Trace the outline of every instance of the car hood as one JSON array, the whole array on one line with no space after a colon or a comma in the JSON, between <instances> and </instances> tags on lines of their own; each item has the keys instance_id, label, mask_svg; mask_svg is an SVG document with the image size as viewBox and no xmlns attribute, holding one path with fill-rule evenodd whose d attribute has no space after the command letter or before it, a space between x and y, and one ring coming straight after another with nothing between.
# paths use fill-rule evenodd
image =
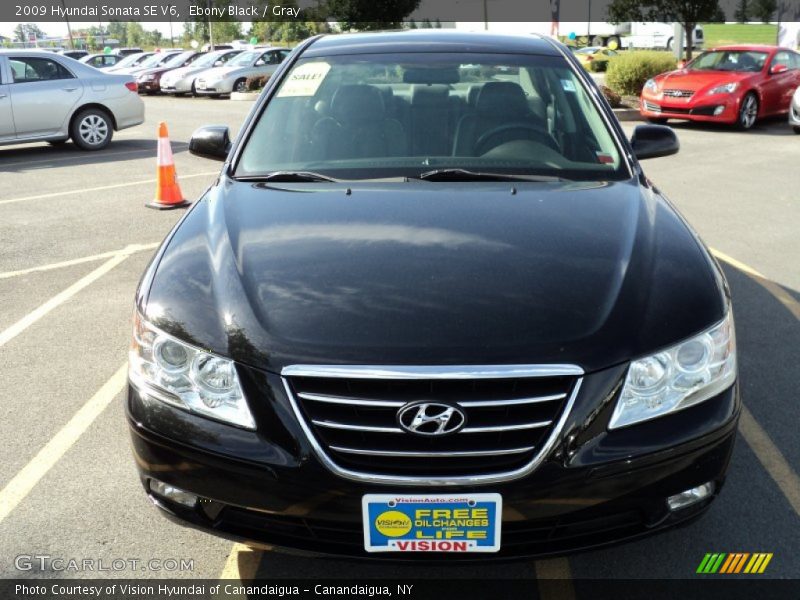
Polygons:
<instances>
[{"instance_id":1,"label":"car hood","mask_svg":"<svg viewBox=\"0 0 800 600\"><path fill-rule=\"evenodd\" d=\"M200 200L176 229L144 277L137 300L140 312L150 321L181 339L252 366L277 372L287 364L428 364L573 363L590 372L646 354L697 333L723 317L725 306L722 278L703 246L664 199L636 182L527 184L512 185L493 183L411 183L337 185L327 183L266 185L223 180Z\"/></svg>"},{"instance_id":2,"label":"car hood","mask_svg":"<svg viewBox=\"0 0 800 600\"><path fill-rule=\"evenodd\" d=\"M179 79L193 74L198 73L209 70L209 67L194 67L190 65L188 66L182 67L174 69L169 72L171 78Z\"/></svg>"},{"instance_id":3,"label":"car hood","mask_svg":"<svg viewBox=\"0 0 800 600\"><path fill-rule=\"evenodd\" d=\"M248 67L235 67L223 66L221 67L217 67L203 71L200 75L201 79L210 80L222 79L228 75L240 69L246 68Z\"/></svg>"},{"instance_id":4,"label":"car hood","mask_svg":"<svg viewBox=\"0 0 800 600\"><path fill-rule=\"evenodd\" d=\"M743 80L758 74L751 72L719 71L695 71L683 69L667 73L656 78L659 90L670 89L675 89L697 91L705 88Z\"/></svg>"}]
</instances>

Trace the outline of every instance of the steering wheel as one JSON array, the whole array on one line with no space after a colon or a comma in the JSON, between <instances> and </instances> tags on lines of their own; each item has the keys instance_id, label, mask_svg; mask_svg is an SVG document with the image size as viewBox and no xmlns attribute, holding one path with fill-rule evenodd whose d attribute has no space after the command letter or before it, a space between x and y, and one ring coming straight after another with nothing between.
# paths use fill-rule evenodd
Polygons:
<instances>
[{"instance_id":1,"label":"steering wheel","mask_svg":"<svg viewBox=\"0 0 800 600\"><path fill-rule=\"evenodd\" d=\"M555 151L561 153L560 149L550 134L540 128L528 123L519 122L503 124L488 131L479 137L474 147L474 152L476 156L480 156L497 145L489 145L489 141L503 133L510 131L526 131L525 138L530 138L532 133L536 137L535 141L540 141Z\"/></svg>"}]
</instances>

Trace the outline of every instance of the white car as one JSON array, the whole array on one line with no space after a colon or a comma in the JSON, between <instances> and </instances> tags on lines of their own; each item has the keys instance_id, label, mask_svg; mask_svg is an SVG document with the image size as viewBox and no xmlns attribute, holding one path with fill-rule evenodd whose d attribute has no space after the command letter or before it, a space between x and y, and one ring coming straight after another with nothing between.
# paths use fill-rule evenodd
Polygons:
<instances>
[{"instance_id":1,"label":"white car","mask_svg":"<svg viewBox=\"0 0 800 600\"><path fill-rule=\"evenodd\" d=\"M107 147L115 131L141 124L144 120L144 104L137 92L137 84L131 76L109 74L69 58L54 54L33 50L0 50L0 145L46 141L56 145L71 138L78 147L84 150L97 150Z\"/></svg>"},{"instance_id":2,"label":"white car","mask_svg":"<svg viewBox=\"0 0 800 600\"><path fill-rule=\"evenodd\" d=\"M178 68L167 72L161 78L160 84L161 92L166 94L183 95L189 93L195 95L195 80L198 74L215 67L221 67L243 51L235 50L219 50L205 54L186 67Z\"/></svg>"},{"instance_id":3,"label":"white car","mask_svg":"<svg viewBox=\"0 0 800 600\"><path fill-rule=\"evenodd\" d=\"M291 53L291 49L281 48L263 48L243 52L228 62L225 66L212 68L201 73L195 81L196 94L217 97L230 94L235 91L245 91L247 78L262 75L269 77L275 72L282 61Z\"/></svg>"}]
</instances>

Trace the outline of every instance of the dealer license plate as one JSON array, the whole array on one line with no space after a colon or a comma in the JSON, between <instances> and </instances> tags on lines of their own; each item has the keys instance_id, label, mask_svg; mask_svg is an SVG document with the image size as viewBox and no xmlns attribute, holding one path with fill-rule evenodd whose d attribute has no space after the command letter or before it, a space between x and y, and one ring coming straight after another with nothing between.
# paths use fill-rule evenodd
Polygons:
<instances>
[{"instance_id":1,"label":"dealer license plate","mask_svg":"<svg viewBox=\"0 0 800 600\"><path fill-rule=\"evenodd\" d=\"M500 549L502 502L501 494L493 493L474 494L444 494L414 495L392 494L367 494L362 497L363 524L365 548L367 552L496 552Z\"/></svg>"}]
</instances>

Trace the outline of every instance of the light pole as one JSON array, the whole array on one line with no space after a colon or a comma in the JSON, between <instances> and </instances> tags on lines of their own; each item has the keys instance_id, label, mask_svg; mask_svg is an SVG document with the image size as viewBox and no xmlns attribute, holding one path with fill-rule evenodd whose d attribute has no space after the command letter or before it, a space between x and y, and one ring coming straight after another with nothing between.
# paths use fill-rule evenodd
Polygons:
<instances>
[{"instance_id":1,"label":"light pole","mask_svg":"<svg viewBox=\"0 0 800 600\"><path fill-rule=\"evenodd\" d=\"M75 49L74 44L71 28L68 17L66 15L66 9L65 0L61 0L61 4L64 11L65 17L65 21L67 26L70 43L70 48L74 50Z\"/></svg>"},{"instance_id":2,"label":"light pole","mask_svg":"<svg viewBox=\"0 0 800 600\"><path fill-rule=\"evenodd\" d=\"M214 51L213 33L211 17L211 8L212 0L207 0L208 14L208 23L209 39L210 47L209 51Z\"/></svg>"}]
</instances>

